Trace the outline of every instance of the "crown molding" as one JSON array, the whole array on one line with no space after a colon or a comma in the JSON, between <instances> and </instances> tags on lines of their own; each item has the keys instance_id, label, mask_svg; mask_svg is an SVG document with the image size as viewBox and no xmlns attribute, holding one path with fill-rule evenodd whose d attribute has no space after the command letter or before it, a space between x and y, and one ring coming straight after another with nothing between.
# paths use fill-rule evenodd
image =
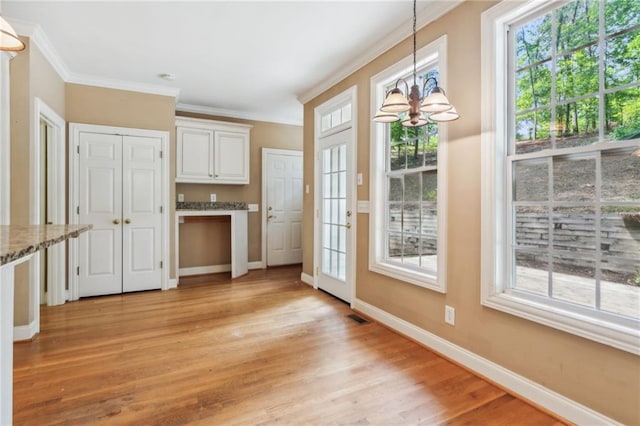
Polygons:
<instances>
[{"instance_id":1,"label":"crown molding","mask_svg":"<svg viewBox=\"0 0 640 426\"><path fill-rule=\"evenodd\" d=\"M40 25L18 19L8 18L7 19L18 34L24 36L29 37L31 43L35 44L63 81L67 82L70 75L69 69L58 53Z\"/></svg>"},{"instance_id":2,"label":"crown molding","mask_svg":"<svg viewBox=\"0 0 640 426\"><path fill-rule=\"evenodd\" d=\"M172 97L177 98L180 92L179 88L146 84L112 79L108 79L77 73L70 73L69 78L65 81L69 83L106 88L111 89L137 92Z\"/></svg>"},{"instance_id":3,"label":"crown molding","mask_svg":"<svg viewBox=\"0 0 640 426\"><path fill-rule=\"evenodd\" d=\"M389 50L412 34L412 19L409 19L381 39L372 44L365 52L344 66L340 70L310 89L299 94L297 98L304 105L372 61L379 56ZM417 13L416 20L416 26L418 30L439 18L463 2L465 0L450 0L446 1L431 1L428 6Z\"/></svg>"},{"instance_id":4,"label":"crown molding","mask_svg":"<svg viewBox=\"0 0 640 426\"><path fill-rule=\"evenodd\" d=\"M302 121L294 120L288 117L284 118L280 116L268 115L256 113L204 106L181 103L176 104L176 111L203 114L207 115L233 118L282 124L300 126L304 125Z\"/></svg>"}]
</instances>

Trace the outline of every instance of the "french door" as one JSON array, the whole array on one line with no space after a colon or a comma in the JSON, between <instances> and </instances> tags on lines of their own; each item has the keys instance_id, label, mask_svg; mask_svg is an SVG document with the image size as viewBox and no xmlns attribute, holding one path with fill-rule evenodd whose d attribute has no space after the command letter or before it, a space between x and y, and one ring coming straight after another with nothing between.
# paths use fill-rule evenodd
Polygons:
<instances>
[{"instance_id":1,"label":"french door","mask_svg":"<svg viewBox=\"0 0 640 426\"><path fill-rule=\"evenodd\" d=\"M162 180L161 139L156 137L127 136L87 132L81 132L79 140L79 192L78 203L79 223L93 223L93 229L78 238L78 284L80 297L120 293L161 288L162 278L161 246L162 238L162 209L161 184Z\"/></svg>"},{"instance_id":2,"label":"french door","mask_svg":"<svg viewBox=\"0 0 640 426\"><path fill-rule=\"evenodd\" d=\"M352 302L353 287L353 266L352 262L353 238L352 226L355 213L352 209L353 201L353 170L351 166L353 153L352 129L347 129L319 139L318 144L317 166L319 183L319 199L317 217L319 227L316 263L316 283L319 288L347 302Z\"/></svg>"}]
</instances>

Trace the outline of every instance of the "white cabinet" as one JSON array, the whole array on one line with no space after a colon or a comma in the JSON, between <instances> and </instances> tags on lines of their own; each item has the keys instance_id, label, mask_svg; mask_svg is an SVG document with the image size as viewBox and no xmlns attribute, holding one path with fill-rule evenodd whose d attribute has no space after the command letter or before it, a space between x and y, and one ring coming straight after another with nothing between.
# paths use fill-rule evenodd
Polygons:
<instances>
[{"instance_id":1,"label":"white cabinet","mask_svg":"<svg viewBox=\"0 0 640 426\"><path fill-rule=\"evenodd\" d=\"M247 125L200 119L184 118L176 118L177 153L176 182L189 183L234 184L249 184L250 130L252 126Z\"/></svg>"}]
</instances>

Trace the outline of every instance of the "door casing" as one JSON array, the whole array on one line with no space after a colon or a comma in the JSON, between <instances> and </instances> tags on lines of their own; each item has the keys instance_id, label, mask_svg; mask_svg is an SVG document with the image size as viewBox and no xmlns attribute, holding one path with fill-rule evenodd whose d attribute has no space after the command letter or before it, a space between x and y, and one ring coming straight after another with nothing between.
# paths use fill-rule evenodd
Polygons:
<instances>
[{"instance_id":1,"label":"door casing","mask_svg":"<svg viewBox=\"0 0 640 426\"><path fill-rule=\"evenodd\" d=\"M162 161L161 184L161 202L163 209L161 232L162 232L161 245L161 259L164 265L161 277L161 289L166 290L170 288L169 275L169 237L170 212L169 203L169 157L168 153L169 141L169 132L163 131L128 128L76 123L69 123L69 224L78 224L78 217L77 210L79 199L79 159L78 150L81 132L86 132L110 134L128 136L155 137L161 140ZM69 239L69 300L79 300L79 294L77 270L78 264L78 244L77 239Z\"/></svg>"}]
</instances>

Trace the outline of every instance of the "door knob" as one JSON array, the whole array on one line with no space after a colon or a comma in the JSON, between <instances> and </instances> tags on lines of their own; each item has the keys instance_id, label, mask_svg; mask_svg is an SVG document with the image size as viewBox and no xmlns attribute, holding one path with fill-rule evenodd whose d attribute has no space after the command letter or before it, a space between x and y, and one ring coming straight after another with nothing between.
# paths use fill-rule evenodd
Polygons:
<instances>
[{"instance_id":1,"label":"door knob","mask_svg":"<svg viewBox=\"0 0 640 426\"><path fill-rule=\"evenodd\" d=\"M274 215L268 215L267 219L271 219L274 218Z\"/></svg>"},{"instance_id":2,"label":"door knob","mask_svg":"<svg viewBox=\"0 0 640 426\"><path fill-rule=\"evenodd\" d=\"M270 207L269 205L268 210L271 211L272 209L271 205Z\"/></svg>"},{"instance_id":3,"label":"door knob","mask_svg":"<svg viewBox=\"0 0 640 426\"><path fill-rule=\"evenodd\" d=\"M348 223L344 226L348 229L352 228L351 227L351 224L349 223Z\"/></svg>"},{"instance_id":4,"label":"door knob","mask_svg":"<svg viewBox=\"0 0 640 426\"><path fill-rule=\"evenodd\" d=\"M125 224L130 224L131 222L131 220L127 218L127 219L124 220Z\"/></svg>"},{"instance_id":5,"label":"door knob","mask_svg":"<svg viewBox=\"0 0 640 426\"><path fill-rule=\"evenodd\" d=\"M116 225L120 224L120 220L119 219L115 219L111 222L114 222L112 223Z\"/></svg>"}]
</instances>

